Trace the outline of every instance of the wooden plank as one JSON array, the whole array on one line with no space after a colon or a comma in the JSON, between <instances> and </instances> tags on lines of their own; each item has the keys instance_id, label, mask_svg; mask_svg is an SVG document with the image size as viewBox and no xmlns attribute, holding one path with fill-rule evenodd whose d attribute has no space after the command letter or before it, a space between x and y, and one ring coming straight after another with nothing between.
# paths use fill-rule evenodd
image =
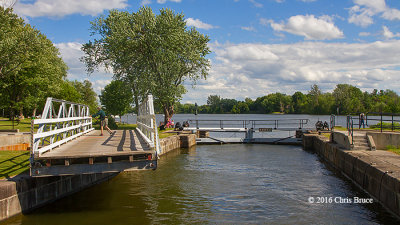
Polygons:
<instances>
[{"instance_id":1,"label":"wooden plank","mask_svg":"<svg viewBox=\"0 0 400 225\"><path fill-rule=\"evenodd\" d=\"M107 156L132 155L148 153L154 153L154 150L148 147L143 139L137 134L135 130L128 130L124 131L120 130L116 131L111 135L104 131L105 136L100 136L100 131L96 130L73 141L67 143L49 152L44 153L37 159L55 159L78 158Z\"/></svg>"}]
</instances>

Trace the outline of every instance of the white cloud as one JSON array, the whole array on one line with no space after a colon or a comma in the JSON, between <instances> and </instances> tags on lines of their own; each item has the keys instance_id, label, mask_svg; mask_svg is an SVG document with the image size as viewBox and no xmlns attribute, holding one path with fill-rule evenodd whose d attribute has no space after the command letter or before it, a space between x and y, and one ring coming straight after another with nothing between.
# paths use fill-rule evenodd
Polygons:
<instances>
[{"instance_id":1,"label":"white cloud","mask_svg":"<svg viewBox=\"0 0 400 225\"><path fill-rule=\"evenodd\" d=\"M189 18L185 20L187 24L187 26L193 26L199 29L203 29L207 30L211 29L218 28L218 26L214 26L203 22L198 19Z\"/></svg>"},{"instance_id":2,"label":"white cloud","mask_svg":"<svg viewBox=\"0 0 400 225\"><path fill-rule=\"evenodd\" d=\"M180 0L157 0L157 3L161 4L165 4L167 1L174 2L178 3L182 1Z\"/></svg>"},{"instance_id":3,"label":"white cloud","mask_svg":"<svg viewBox=\"0 0 400 225\"><path fill-rule=\"evenodd\" d=\"M400 10L388 7L385 0L352 0L356 4L350 8L349 13L350 15L348 21L349 23L353 23L357 25L362 27L366 27L374 23L373 17L380 14L382 18L389 20L400 20Z\"/></svg>"},{"instance_id":4,"label":"white cloud","mask_svg":"<svg viewBox=\"0 0 400 225\"><path fill-rule=\"evenodd\" d=\"M82 44L77 42L70 42L66 43L59 43L54 45L60 50L61 57L68 66L69 68L68 72L67 79L72 80L77 80L82 82L83 80L87 79L93 83L93 87L97 94L100 94L101 89L106 85L111 82L113 76L112 73L106 72L104 68L100 68L100 70L95 72L89 76L87 75L86 68L85 64L80 61L80 58L85 54L81 50Z\"/></svg>"},{"instance_id":5,"label":"white cloud","mask_svg":"<svg viewBox=\"0 0 400 225\"><path fill-rule=\"evenodd\" d=\"M291 44L221 44L215 43L210 46L216 57L212 62L212 66L208 80L199 82L195 90L189 89L189 93L183 99L189 99L193 102L211 94L218 94L225 98L243 99L247 97L255 98L270 93L279 92L292 94L296 91L307 92L312 84L317 84L321 87L333 89L337 83L346 83L356 85L362 89L370 91L374 88L383 89L396 89L400 79L399 71L400 63L398 59L400 55L400 41L396 40L391 41L353 44L339 43L307 42Z\"/></svg>"},{"instance_id":6,"label":"white cloud","mask_svg":"<svg viewBox=\"0 0 400 225\"><path fill-rule=\"evenodd\" d=\"M252 26L248 26L250 27L241 27L242 30L251 31L256 31L256 29Z\"/></svg>"},{"instance_id":7,"label":"white cloud","mask_svg":"<svg viewBox=\"0 0 400 225\"><path fill-rule=\"evenodd\" d=\"M400 33L397 33L395 34L388 29L388 27L384 26L381 28L383 29L382 32L383 37L387 39L391 39L395 37L400 37Z\"/></svg>"},{"instance_id":8,"label":"white cloud","mask_svg":"<svg viewBox=\"0 0 400 225\"><path fill-rule=\"evenodd\" d=\"M251 2L254 6L258 8L262 8L263 6L264 5L254 0L249 0L249 2Z\"/></svg>"},{"instance_id":9,"label":"white cloud","mask_svg":"<svg viewBox=\"0 0 400 225\"><path fill-rule=\"evenodd\" d=\"M141 3L141 5L148 5L152 3L151 0L142 0Z\"/></svg>"},{"instance_id":10,"label":"white cloud","mask_svg":"<svg viewBox=\"0 0 400 225\"><path fill-rule=\"evenodd\" d=\"M388 20L400 20L400 10L396 9L389 9L385 11L382 15L382 17Z\"/></svg>"},{"instance_id":11,"label":"white cloud","mask_svg":"<svg viewBox=\"0 0 400 225\"><path fill-rule=\"evenodd\" d=\"M372 35L368 32L360 32L359 35L360 36L364 37Z\"/></svg>"},{"instance_id":12,"label":"white cloud","mask_svg":"<svg viewBox=\"0 0 400 225\"><path fill-rule=\"evenodd\" d=\"M284 31L295 35L304 36L306 40L329 40L334 39L343 38L343 32L336 27L332 21L331 17L327 16L323 16L318 18L314 17L314 15L297 15L289 18L286 24L284 22L276 23L272 20L267 21L261 18L260 23L265 25L268 21L274 31L280 32Z\"/></svg>"},{"instance_id":13,"label":"white cloud","mask_svg":"<svg viewBox=\"0 0 400 225\"><path fill-rule=\"evenodd\" d=\"M78 0L38 0L33 3L29 2L25 3L18 1L14 8L15 12L21 16L34 17L48 16L49 17L61 17L72 14L78 14L95 16L101 13L105 10L116 8L121 9L127 7L127 0L84 0L86 1Z\"/></svg>"}]
</instances>

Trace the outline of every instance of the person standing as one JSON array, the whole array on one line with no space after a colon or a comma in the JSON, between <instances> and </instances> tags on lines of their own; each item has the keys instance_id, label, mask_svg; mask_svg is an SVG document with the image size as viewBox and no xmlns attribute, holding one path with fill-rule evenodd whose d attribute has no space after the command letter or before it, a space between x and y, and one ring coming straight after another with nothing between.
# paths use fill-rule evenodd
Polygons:
<instances>
[{"instance_id":1,"label":"person standing","mask_svg":"<svg viewBox=\"0 0 400 225\"><path fill-rule=\"evenodd\" d=\"M365 114L363 113L362 113L360 115L360 123L359 127L360 129L362 125L363 127L364 129L365 127L365 120L364 122L365 118Z\"/></svg>"},{"instance_id":2,"label":"person standing","mask_svg":"<svg viewBox=\"0 0 400 225\"><path fill-rule=\"evenodd\" d=\"M92 115L92 117L96 117L99 116L100 122L101 137L102 135L103 137L103 127L108 131L111 136L112 132L109 128L108 125L108 120L105 113L101 108L102 107L97 107L98 111L96 114Z\"/></svg>"}]
</instances>

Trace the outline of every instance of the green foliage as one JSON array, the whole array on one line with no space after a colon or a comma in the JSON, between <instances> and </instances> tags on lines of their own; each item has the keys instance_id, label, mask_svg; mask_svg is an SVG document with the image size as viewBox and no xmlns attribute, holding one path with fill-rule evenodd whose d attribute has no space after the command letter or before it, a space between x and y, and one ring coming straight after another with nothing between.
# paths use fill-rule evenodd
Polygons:
<instances>
[{"instance_id":1,"label":"green foliage","mask_svg":"<svg viewBox=\"0 0 400 225\"><path fill-rule=\"evenodd\" d=\"M5 9L0 6L0 97L1 105L6 108L10 109L10 116L14 117L16 111L22 114L24 110L35 110L43 99L58 92L61 84L66 75L67 67L59 56L59 51L50 40L37 30L33 28L12 12L12 9Z\"/></svg>"},{"instance_id":2,"label":"green foliage","mask_svg":"<svg viewBox=\"0 0 400 225\"><path fill-rule=\"evenodd\" d=\"M108 127L111 129L118 129L118 126L114 118L115 117L110 116L106 117L108 118Z\"/></svg>"},{"instance_id":3,"label":"green foliage","mask_svg":"<svg viewBox=\"0 0 400 225\"><path fill-rule=\"evenodd\" d=\"M89 72L102 65L113 70L117 79L123 80L129 83L134 94L136 106L139 100L151 92L155 98L155 102L162 108L167 121L174 113L174 105L186 91L183 85L186 80L192 81L193 86L198 79L206 78L209 67L209 61L205 58L210 52L207 44L210 39L193 28L188 29L183 14L177 14L169 9L161 9L158 15L154 14L150 7L141 7L137 13L122 12L117 10L111 10L107 16L101 16L92 22L92 34L100 37L85 44L82 49L86 54L82 59L86 64Z\"/></svg>"},{"instance_id":4,"label":"green foliage","mask_svg":"<svg viewBox=\"0 0 400 225\"><path fill-rule=\"evenodd\" d=\"M380 91L375 90L371 93L363 92L358 88L354 86L346 84L338 84L332 93L323 93L317 85L311 86L311 90L306 95L300 92L296 92L291 96L280 93L274 93L259 97L254 101L248 97L243 101L238 101L234 99L224 99L217 95L210 95L207 99L207 104L198 107L198 113L231 113L235 114L242 113L284 113L307 114L317 114L321 115L337 114L337 107L340 111L340 114L344 114L365 112L378 112L399 113L400 109L400 98L397 93L391 90ZM178 113L194 113L194 104L175 104ZM395 127L400 127L397 123Z\"/></svg>"},{"instance_id":5,"label":"green foliage","mask_svg":"<svg viewBox=\"0 0 400 225\"><path fill-rule=\"evenodd\" d=\"M124 82L119 80L114 80L116 81L113 81L104 88L101 93L100 98L101 103L105 106L106 111L111 114L120 116L126 114L131 107L132 102L133 100L132 95L132 91L128 85Z\"/></svg>"},{"instance_id":6,"label":"green foliage","mask_svg":"<svg viewBox=\"0 0 400 225\"><path fill-rule=\"evenodd\" d=\"M90 110L90 114L91 113L95 114L93 113L97 112L98 103L97 100L97 95L93 89L92 84L89 80L85 80L82 82L76 81L76 80L72 82L72 83L76 90L80 95L80 98L78 102L89 106Z\"/></svg>"}]
</instances>

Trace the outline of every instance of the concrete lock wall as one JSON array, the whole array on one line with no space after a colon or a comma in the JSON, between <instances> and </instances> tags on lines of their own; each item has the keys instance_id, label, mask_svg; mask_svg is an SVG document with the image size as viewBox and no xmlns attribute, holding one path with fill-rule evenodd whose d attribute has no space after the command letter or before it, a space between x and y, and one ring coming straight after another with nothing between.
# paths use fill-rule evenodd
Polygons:
<instances>
[{"instance_id":1,"label":"concrete lock wall","mask_svg":"<svg viewBox=\"0 0 400 225\"><path fill-rule=\"evenodd\" d=\"M105 173L103 174L86 174L70 176L45 177L35 178L27 176L21 179L14 181L4 181L0 182L0 221L1 221L18 214L22 212L28 212L34 209L81 190L88 187L112 178L119 173Z\"/></svg>"},{"instance_id":2,"label":"concrete lock wall","mask_svg":"<svg viewBox=\"0 0 400 225\"><path fill-rule=\"evenodd\" d=\"M351 150L344 150L340 144L335 144L322 139L316 135L305 135L303 139L303 147L307 150L313 151L328 162L365 191L371 195L374 199L379 201L383 206L396 215L400 217L400 171L390 171L390 168L387 163L365 154L361 155Z\"/></svg>"},{"instance_id":3,"label":"concrete lock wall","mask_svg":"<svg viewBox=\"0 0 400 225\"><path fill-rule=\"evenodd\" d=\"M30 146L31 139L31 135L28 133L14 133L10 134L0 134L0 149L2 149L6 150L8 146L14 146L22 144L28 144L26 145ZM13 150L15 149L11 149L9 150Z\"/></svg>"},{"instance_id":4,"label":"concrete lock wall","mask_svg":"<svg viewBox=\"0 0 400 225\"><path fill-rule=\"evenodd\" d=\"M180 148L188 148L194 145L196 145L196 135L194 134L184 134L180 135L176 135L161 139L160 141L161 149L161 155L165 154L173 150Z\"/></svg>"},{"instance_id":5,"label":"concrete lock wall","mask_svg":"<svg viewBox=\"0 0 400 225\"><path fill-rule=\"evenodd\" d=\"M331 140L335 143L339 144L342 148L347 149L351 149L350 141L348 136L342 133L338 132L333 132L331 135Z\"/></svg>"},{"instance_id":6,"label":"concrete lock wall","mask_svg":"<svg viewBox=\"0 0 400 225\"><path fill-rule=\"evenodd\" d=\"M382 132L384 133L376 132L367 132L367 135L371 136L373 139L375 143L376 147L376 149L382 149L380 150L387 149L385 148L389 145L400 146L400 133L392 132Z\"/></svg>"}]
</instances>

